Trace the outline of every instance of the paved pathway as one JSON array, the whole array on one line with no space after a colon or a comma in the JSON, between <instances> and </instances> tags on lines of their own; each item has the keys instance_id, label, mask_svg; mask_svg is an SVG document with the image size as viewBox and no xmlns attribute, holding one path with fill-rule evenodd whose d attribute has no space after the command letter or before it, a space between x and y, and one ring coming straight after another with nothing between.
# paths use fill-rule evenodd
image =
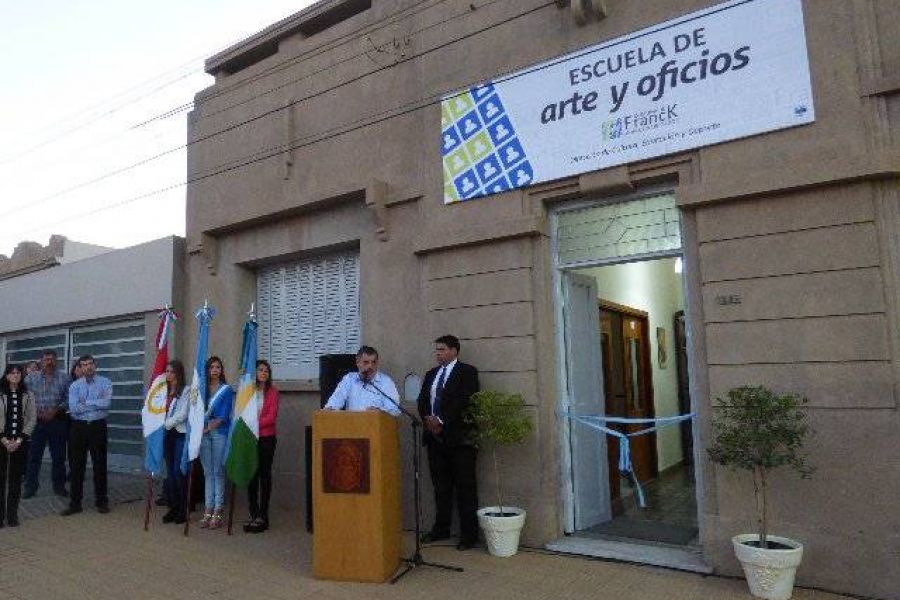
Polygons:
<instances>
[{"instance_id":1,"label":"paved pathway","mask_svg":"<svg viewBox=\"0 0 900 600\"><path fill-rule=\"evenodd\" d=\"M27 520L58 514L62 510L68 506L69 499L54 495L50 475L51 467L49 463L45 463L41 469L39 487L34 497L21 501L19 513L20 519ZM110 501L113 505L131 502L139 502L145 497L146 489L146 480L140 476L109 472L108 477L108 489ZM92 470L88 468L85 475L83 506L87 509L92 509L94 505L93 481ZM157 491L161 489L161 480L155 483Z\"/></svg>"},{"instance_id":2,"label":"paved pathway","mask_svg":"<svg viewBox=\"0 0 900 600\"><path fill-rule=\"evenodd\" d=\"M179 527L159 523L162 511L156 510L150 532L142 531L142 502L115 503L110 514L101 516L86 505L85 513L67 518L52 515L24 519L21 527L0 529L0 598L45 600L163 598L248 600L254 598L329 600L354 599L504 600L575 599L645 600L750 599L743 581L560 555L529 549L509 559L492 558L482 549L460 553L448 545L425 548L426 559L465 567L465 573L459 574L428 568L416 569L396 585L351 584L314 580L311 575L311 539L302 528L302 515L275 514L271 531L253 536L239 530L229 538L223 530L211 531L192 528L190 537L184 538ZM142 495L141 478L116 483L119 501ZM797 590L795 600L838 600L843 597L811 590Z\"/></svg>"}]
</instances>

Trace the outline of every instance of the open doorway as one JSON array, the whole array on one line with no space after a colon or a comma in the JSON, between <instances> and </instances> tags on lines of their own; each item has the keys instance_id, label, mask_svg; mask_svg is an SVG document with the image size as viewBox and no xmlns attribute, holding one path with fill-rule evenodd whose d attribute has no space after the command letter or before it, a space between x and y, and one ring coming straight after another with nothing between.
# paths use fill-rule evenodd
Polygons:
<instances>
[{"instance_id":1,"label":"open doorway","mask_svg":"<svg viewBox=\"0 0 900 600\"><path fill-rule=\"evenodd\" d=\"M674 256L571 269L563 271L566 355L569 369L570 409L575 414L594 414L635 419L652 419L686 414L690 409L684 317L685 311L680 257ZM678 424L629 438L633 473L644 490L645 505L640 506L633 481L618 472L619 440L577 423L569 423L574 512L573 533L583 536L688 546L698 544L697 513L691 430ZM645 425L614 424L609 427L629 435L644 429ZM590 465L598 460L604 464L599 469Z\"/></svg>"}]
</instances>

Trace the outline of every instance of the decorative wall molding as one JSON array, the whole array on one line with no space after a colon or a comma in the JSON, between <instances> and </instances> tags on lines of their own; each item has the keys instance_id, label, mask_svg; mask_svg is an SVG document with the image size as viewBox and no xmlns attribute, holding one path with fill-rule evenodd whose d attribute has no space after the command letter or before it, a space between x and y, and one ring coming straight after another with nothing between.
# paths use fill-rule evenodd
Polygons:
<instances>
[{"instance_id":1,"label":"decorative wall molding","mask_svg":"<svg viewBox=\"0 0 900 600\"><path fill-rule=\"evenodd\" d=\"M519 218L492 223L488 223L479 227L462 227L450 230L446 229L423 231L418 237L415 244L415 253L419 255L460 247L474 245L501 240L525 237L547 236L547 226L546 219L541 216L527 216Z\"/></svg>"},{"instance_id":2,"label":"decorative wall molding","mask_svg":"<svg viewBox=\"0 0 900 600\"><path fill-rule=\"evenodd\" d=\"M380 241L388 241L389 237L387 210L386 202L389 191L388 184L379 180L373 180L367 187L365 191L365 205L372 210L376 223L376 235Z\"/></svg>"},{"instance_id":3,"label":"decorative wall molding","mask_svg":"<svg viewBox=\"0 0 900 600\"><path fill-rule=\"evenodd\" d=\"M599 20L604 19L607 15L607 9L605 4L605 0L570 0L570 9L574 19L578 25L584 25L592 18Z\"/></svg>"},{"instance_id":4,"label":"decorative wall molding","mask_svg":"<svg viewBox=\"0 0 900 600\"><path fill-rule=\"evenodd\" d=\"M209 233L203 233L199 242L191 244L188 248L188 254L200 254L204 259L209 274L215 276L217 272L218 264L218 247L219 241L215 236Z\"/></svg>"},{"instance_id":5,"label":"decorative wall molding","mask_svg":"<svg viewBox=\"0 0 900 600\"><path fill-rule=\"evenodd\" d=\"M376 235L380 241L389 241L389 221L387 209L403 204L420 200L424 196L420 191L413 189L401 189L395 188L380 180L372 180L365 190L365 205L372 210L376 221Z\"/></svg>"}]
</instances>

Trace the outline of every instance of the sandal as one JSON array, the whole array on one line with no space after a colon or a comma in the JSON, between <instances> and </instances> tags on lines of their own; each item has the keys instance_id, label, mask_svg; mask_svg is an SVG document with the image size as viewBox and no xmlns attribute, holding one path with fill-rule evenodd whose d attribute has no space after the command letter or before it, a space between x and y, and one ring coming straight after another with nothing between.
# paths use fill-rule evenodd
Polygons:
<instances>
[{"instance_id":1,"label":"sandal","mask_svg":"<svg viewBox=\"0 0 900 600\"><path fill-rule=\"evenodd\" d=\"M213 519L214 515L207 512L203 516L197 525L201 528L209 528Z\"/></svg>"},{"instance_id":2,"label":"sandal","mask_svg":"<svg viewBox=\"0 0 900 600\"><path fill-rule=\"evenodd\" d=\"M209 529L217 529L221 527L223 523L223 517L220 512L216 511L212 516L209 522Z\"/></svg>"}]
</instances>

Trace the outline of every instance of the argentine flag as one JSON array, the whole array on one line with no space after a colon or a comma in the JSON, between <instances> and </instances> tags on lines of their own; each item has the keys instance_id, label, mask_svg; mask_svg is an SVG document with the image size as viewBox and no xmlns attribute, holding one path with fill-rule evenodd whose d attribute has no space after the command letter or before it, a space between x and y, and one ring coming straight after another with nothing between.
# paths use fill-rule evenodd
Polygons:
<instances>
[{"instance_id":1,"label":"argentine flag","mask_svg":"<svg viewBox=\"0 0 900 600\"><path fill-rule=\"evenodd\" d=\"M206 304L195 315L199 324L197 350L189 396L190 400L186 425L187 429L186 439L181 464L182 472L187 474L190 461L197 459L199 455L205 417L205 406L206 386L205 364L207 357L209 324L215 313L215 309Z\"/></svg>"},{"instance_id":2,"label":"argentine flag","mask_svg":"<svg viewBox=\"0 0 900 600\"><path fill-rule=\"evenodd\" d=\"M145 446L145 457L144 466L146 471L152 475L161 473L163 464L163 453L165 433L164 423L166 415L167 385L165 371L168 360L168 339L170 331L177 317L173 311L167 307L159 316L160 322L156 339L157 353L149 386L141 413Z\"/></svg>"},{"instance_id":3,"label":"argentine flag","mask_svg":"<svg viewBox=\"0 0 900 600\"><path fill-rule=\"evenodd\" d=\"M243 327L241 359L241 370L242 374L233 413L233 418L225 466L229 478L237 487L246 487L256 472L258 464L258 448L259 428L258 421L260 406L260 400L256 384L257 334L257 324L252 314Z\"/></svg>"}]
</instances>

